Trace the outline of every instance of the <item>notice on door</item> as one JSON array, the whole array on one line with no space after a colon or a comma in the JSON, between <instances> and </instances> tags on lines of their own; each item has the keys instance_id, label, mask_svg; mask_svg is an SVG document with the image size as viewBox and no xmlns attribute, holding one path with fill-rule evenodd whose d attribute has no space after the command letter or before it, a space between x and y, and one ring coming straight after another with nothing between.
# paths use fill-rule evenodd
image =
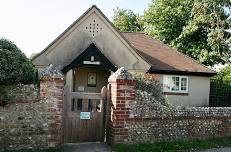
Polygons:
<instances>
[{"instance_id":1,"label":"notice on door","mask_svg":"<svg viewBox=\"0 0 231 152\"><path fill-rule=\"evenodd\" d=\"M89 120L90 118L90 112L80 112L80 119L83 120Z\"/></svg>"}]
</instances>

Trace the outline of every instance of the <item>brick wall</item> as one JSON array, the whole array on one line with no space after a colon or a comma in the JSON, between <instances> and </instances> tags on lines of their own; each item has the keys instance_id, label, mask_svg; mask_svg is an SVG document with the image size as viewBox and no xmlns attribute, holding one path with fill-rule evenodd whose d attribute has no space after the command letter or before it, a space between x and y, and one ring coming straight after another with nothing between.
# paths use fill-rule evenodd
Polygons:
<instances>
[{"instance_id":1,"label":"brick wall","mask_svg":"<svg viewBox=\"0 0 231 152\"><path fill-rule=\"evenodd\" d=\"M109 78L109 83L111 87L111 96L110 100L111 106L111 118L110 139L112 144L125 143L131 143L154 142L158 141L167 140L167 141L180 139L203 138L215 137L220 136L231 135L231 108L193 107L177 108L164 106L159 103L151 101L147 101L147 99L137 100L135 93L135 82L132 78L131 74L123 68L121 68Z\"/></svg>"},{"instance_id":2,"label":"brick wall","mask_svg":"<svg viewBox=\"0 0 231 152\"><path fill-rule=\"evenodd\" d=\"M63 95L64 84L64 80L61 78L51 78L48 76L49 77L44 77L41 79L40 86L40 94L41 100L42 98L46 105L46 103L50 103L49 108L48 106L48 111L51 116L51 120L49 124L48 147L54 147L60 145L62 142L62 131L63 111L63 99L64 93Z\"/></svg>"},{"instance_id":3,"label":"brick wall","mask_svg":"<svg viewBox=\"0 0 231 152\"><path fill-rule=\"evenodd\" d=\"M63 76L60 74L57 75L57 70L55 73L53 69L48 69L41 79L40 88L40 97L37 90L33 85L29 85L17 87L12 89L12 93L14 94L16 102L9 104L4 107L0 106L0 150L13 149L43 148L52 147L59 145L63 141L61 140L62 128L62 117L63 95L63 89L64 83Z\"/></svg>"},{"instance_id":4,"label":"brick wall","mask_svg":"<svg viewBox=\"0 0 231 152\"><path fill-rule=\"evenodd\" d=\"M112 129L111 133L111 137L112 143L120 143L124 141L124 139L127 139L128 135L128 129L125 127L126 123L129 119L129 106L131 101L132 103L135 97L134 86L135 83L134 80L120 80L114 81L112 80L108 82L111 84L111 109L111 129Z\"/></svg>"},{"instance_id":5,"label":"brick wall","mask_svg":"<svg viewBox=\"0 0 231 152\"><path fill-rule=\"evenodd\" d=\"M131 74L127 73L126 74L126 70L122 68L117 71L117 72L110 76L109 81L111 95L110 96L110 102L111 108L110 110L111 114L110 139L111 144L122 143L128 139L128 132L129 130L125 127L126 123L129 119L129 109L130 111L129 105L134 101L135 97L135 81L131 79Z\"/></svg>"}]
</instances>

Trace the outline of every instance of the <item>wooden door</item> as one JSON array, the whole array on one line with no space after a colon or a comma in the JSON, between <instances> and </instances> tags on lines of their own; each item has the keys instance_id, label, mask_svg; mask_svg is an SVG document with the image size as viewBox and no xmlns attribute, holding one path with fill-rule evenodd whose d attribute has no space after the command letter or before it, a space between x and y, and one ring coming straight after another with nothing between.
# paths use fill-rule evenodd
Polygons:
<instances>
[{"instance_id":1,"label":"wooden door","mask_svg":"<svg viewBox=\"0 0 231 152\"><path fill-rule=\"evenodd\" d=\"M64 91L66 92L65 97L65 101L66 103L64 109L65 112L64 117L64 142L67 143L87 142L104 141L104 137L105 133L104 128L104 106L102 98L101 100L101 95L98 93L80 93L78 92L68 93L68 91Z\"/></svg>"}]
</instances>

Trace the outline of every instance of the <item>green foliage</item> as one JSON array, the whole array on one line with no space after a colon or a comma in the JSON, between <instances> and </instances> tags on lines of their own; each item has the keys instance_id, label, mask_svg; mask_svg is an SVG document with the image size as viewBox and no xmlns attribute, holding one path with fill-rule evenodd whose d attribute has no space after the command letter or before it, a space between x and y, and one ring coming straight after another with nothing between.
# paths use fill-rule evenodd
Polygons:
<instances>
[{"instance_id":1,"label":"green foliage","mask_svg":"<svg viewBox=\"0 0 231 152\"><path fill-rule=\"evenodd\" d=\"M117 8L114 13L113 23L119 30L124 31L144 31L148 33L154 37L175 48L179 51L193 58L206 65L213 65L219 63L224 63L228 61L231 56L231 33L225 32L225 30L231 28L231 18L228 17L231 15L231 1L229 0L157 0L153 0L146 11L145 11L143 16L136 15L130 10L125 10Z\"/></svg>"},{"instance_id":2,"label":"green foliage","mask_svg":"<svg viewBox=\"0 0 231 152\"><path fill-rule=\"evenodd\" d=\"M172 45L179 49L184 53L198 60L198 61L207 65L212 65L218 63L224 63L224 61L227 61L231 54L229 49L230 39L230 34L223 31L230 26L227 21L228 15L226 15L223 8L225 4L217 0L213 1L207 0L202 2L201 1L195 2L192 11L192 17L187 26L184 27L181 35L173 41Z\"/></svg>"},{"instance_id":3,"label":"green foliage","mask_svg":"<svg viewBox=\"0 0 231 152\"><path fill-rule=\"evenodd\" d=\"M113 24L121 31L131 31L135 32L139 31L143 31L143 23L140 17L138 16L140 15L135 14L133 11L124 9L119 9L118 6L116 10L114 10Z\"/></svg>"},{"instance_id":4,"label":"green foliage","mask_svg":"<svg viewBox=\"0 0 231 152\"><path fill-rule=\"evenodd\" d=\"M8 88L9 87L0 85L0 106L4 106L6 104L10 102L13 102L14 101L14 97L8 93L9 91L8 92Z\"/></svg>"},{"instance_id":5,"label":"green foliage","mask_svg":"<svg viewBox=\"0 0 231 152\"><path fill-rule=\"evenodd\" d=\"M135 144L129 144L131 145L124 144L116 145L115 149L116 149L117 152L174 152L185 151L198 150L212 148L223 147L227 146L231 146L231 137L225 137L221 138L212 138L204 140L197 139L187 140L182 140L170 142L159 142L151 144L147 143Z\"/></svg>"},{"instance_id":6,"label":"green foliage","mask_svg":"<svg viewBox=\"0 0 231 152\"><path fill-rule=\"evenodd\" d=\"M146 29L145 29L149 34L162 41L169 44L171 43L171 41L178 37L181 33L182 32L182 28L187 25L187 21L189 20L193 4L193 0L184 0L186 1L178 0L170 0L172 1L166 0L153 0L146 12L145 10L144 17L145 25Z\"/></svg>"},{"instance_id":7,"label":"green foliage","mask_svg":"<svg viewBox=\"0 0 231 152\"><path fill-rule=\"evenodd\" d=\"M22 83L24 84L31 83L35 82L35 73L34 68L31 62L30 61L21 51L14 43L6 39L1 38L0 41L0 105L4 105L13 101L13 97L8 93L10 92L8 87L9 85Z\"/></svg>"},{"instance_id":8,"label":"green foliage","mask_svg":"<svg viewBox=\"0 0 231 152\"><path fill-rule=\"evenodd\" d=\"M202 63L206 65L213 65L217 63L223 63L227 61L231 57L231 53L229 49L231 43L230 38L231 34L223 30L230 28L230 19L228 19L230 12L226 13L224 8L230 10L231 4L231 0L202 0L204 1L196 0L170 0L172 1L164 0L154 0L144 15L144 19L147 32L153 36L170 45L176 48L180 51L186 54Z\"/></svg>"},{"instance_id":9,"label":"green foliage","mask_svg":"<svg viewBox=\"0 0 231 152\"><path fill-rule=\"evenodd\" d=\"M34 79L35 74L34 73L34 68L32 64L29 60L14 43L6 39L1 38L0 41L0 83L1 85L5 85L21 83L25 84L28 83L32 83Z\"/></svg>"},{"instance_id":10,"label":"green foliage","mask_svg":"<svg viewBox=\"0 0 231 152\"><path fill-rule=\"evenodd\" d=\"M219 71L217 75L212 78L213 79L220 81L225 82L231 83L231 65L229 65L227 66L220 71Z\"/></svg>"}]
</instances>

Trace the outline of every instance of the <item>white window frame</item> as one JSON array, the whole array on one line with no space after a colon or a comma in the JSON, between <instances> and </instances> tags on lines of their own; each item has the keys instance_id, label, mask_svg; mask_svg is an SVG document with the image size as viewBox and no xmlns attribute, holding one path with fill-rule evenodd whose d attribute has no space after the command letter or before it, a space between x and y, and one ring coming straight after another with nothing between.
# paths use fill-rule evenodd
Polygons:
<instances>
[{"instance_id":1,"label":"white window frame","mask_svg":"<svg viewBox=\"0 0 231 152\"><path fill-rule=\"evenodd\" d=\"M163 92L178 93L188 93L189 85L189 77L187 76L173 75L164 75L163 78ZM168 89L165 87L170 85L169 83L171 82L168 82L168 78L171 77L172 80L172 77L179 77L179 91L176 91L170 89L172 88ZM181 80L182 78L186 78L186 90L181 90Z\"/></svg>"}]
</instances>

